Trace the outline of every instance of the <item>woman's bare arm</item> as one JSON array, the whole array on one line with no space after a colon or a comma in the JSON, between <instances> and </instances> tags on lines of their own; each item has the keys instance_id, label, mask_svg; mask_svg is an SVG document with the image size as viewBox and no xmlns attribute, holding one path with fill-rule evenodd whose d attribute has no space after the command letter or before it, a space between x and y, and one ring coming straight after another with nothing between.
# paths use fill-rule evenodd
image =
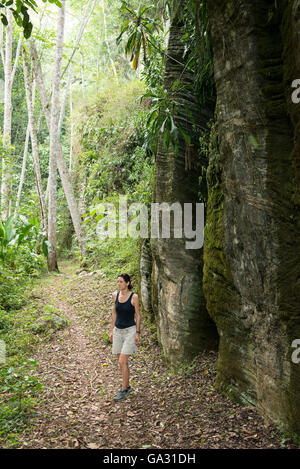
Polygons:
<instances>
[{"instance_id":1,"label":"woman's bare arm","mask_svg":"<svg viewBox=\"0 0 300 469\"><path fill-rule=\"evenodd\" d=\"M116 316L115 302L116 298L116 292L114 292L113 295L113 309L111 322L110 333L110 342L114 341L113 340L113 329L115 324Z\"/></svg>"},{"instance_id":2,"label":"woman's bare arm","mask_svg":"<svg viewBox=\"0 0 300 469\"><path fill-rule=\"evenodd\" d=\"M133 297L133 304L135 308L135 314L136 330L139 331L140 331L141 322L140 307L139 302L139 298L138 294L134 294ZM136 343L138 343L139 342L140 334L137 333L136 336Z\"/></svg>"}]
</instances>

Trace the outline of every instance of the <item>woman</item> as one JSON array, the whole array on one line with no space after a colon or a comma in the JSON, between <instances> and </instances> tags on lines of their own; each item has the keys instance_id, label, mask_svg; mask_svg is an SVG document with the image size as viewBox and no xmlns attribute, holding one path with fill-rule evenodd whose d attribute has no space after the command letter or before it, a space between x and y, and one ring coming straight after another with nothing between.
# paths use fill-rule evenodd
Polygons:
<instances>
[{"instance_id":1,"label":"woman","mask_svg":"<svg viewBox=\"0 0 300 469\"><path fill-rule=\"evenodd\" d=\"M113 293L114 306L113 309L110 334L110 340L113 344L112 349L112 353L117 355L120 368L122 375L122 388L114 397L115 402L126 398L132 389L129 384L129 371L128 362L129 356L137 351L137 345L140 339L140 323L141 319L140 314L138 294L131 292L132 287L129 274L120 274L118 277L118 290Z\"/></svg>"}]
</instances>

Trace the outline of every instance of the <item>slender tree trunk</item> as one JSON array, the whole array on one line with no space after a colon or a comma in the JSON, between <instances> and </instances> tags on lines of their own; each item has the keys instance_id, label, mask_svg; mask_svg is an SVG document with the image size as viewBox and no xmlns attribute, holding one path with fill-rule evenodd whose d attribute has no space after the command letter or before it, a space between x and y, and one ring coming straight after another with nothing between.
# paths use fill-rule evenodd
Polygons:
<instances>
[{"instance_id":1,"label":"slender tree trunk","mask_svg":"<svg viewBox=\"0 0 300 469\"><path fill-rule=\"evenodd\" d=\"M5 59L3 45L3 25L1 21L0 24L0 52L3 65L4 67L5 65Z\"/></svg>"},{"instance_id":2,"label":"slender tree trunk","mask_svg":"<svg viewBox=\"0 0 300 469\"><path fill-rule=\"evenodd\" d=\"M85 85L84 68L84 56L82 50L80 50L81 58L81 69L82 85L82 93L84 100L85 98Z\"/></svg>"},{"instance_id":3,"label":"slender tree trunk","mask_svg":"<svg viewBox=\"0 0 300 469\"><path fill-rule=\"evenodd\" d=\"M72 83L73 67L73 63L71 63L68 74L68 79L66 85L63 101L61 107L59 123L58 127L58 131L60 134L61 130L64 116L65 112L65 108L68 95L69 92L70 94L70 124L71 130L70 155L70 159L71 161L72 151L72 118L71 114L72 110L71 108L72 104L72 100L71 91ZM70 172L70 167L69 170Z\"/></svg>"},{"instance_id":4,"label":"slender tree trunk","mask_svg":"<svg viewBox=\"0 0 300 469\"><path fill-rule=\"evenodd\" d=\"M11 12L8 8L7 15L8 24L6 28L5 55L3 49L3 29L1 32L0 47L2 59L4 66L5 87L4 106L3 142L5 148L8 150L4 152L4 156L2 159L2 171L1 194L1 212L2 220L6 220L11 212L11 199L10 195L11 191L11 175L10 171L11 161L10 149L11 141L12 105L12 88L15 74L18 64L20 49L22 41L22 37L20 36L17 47L14 65L12 68L13 33L12 28L13 21Z\"/></svg>"},{"instance_id":5,"label":"slender tree trunk","mask_svg":"<svg viewBox=\"0 0 300 469\"><path fill-rule=\"evenodd\" d=\"M171 23L169 17L164 24L165 41L165 43L166 49L169 41L170 29Z\"/></svg>"},{"instance_id":6,"label":"slender tree trunk","mask_svg":"<svg viewBox=\"0 0 300 469\"><path fill-rule=\"evenodd\" d=\"M59 134L58 130L59 118L59 105L60 83L61 67L63 47L65 15L65 1L63 1L58 17L57 35L56 46L56 51L53 76L52 95L50 130L50 153L49 176L49 190L48 213L48 227L49 241L51 245L48 254L48 265L49 271L58 270L57 266L56 245L57 238L56 229L56 215L57 169L57 156L59 152Z\"/></svg>"},{"instance_id":7,"label":"slender tree trunk","mask_svg":"<svg viewBox=\"0 0 300 469\"><path fill-rule=\"evenodd\" d=\"M63 120L65 112L65 108L68 94L70 87L72 79L73 69L73 63L71 63L68 74L68 78L67 81L64 95L61 107L59 120L58 129L59 134L61 131Z\"/></svg>"},{"instance_id":8,"label":"slender tree trunk","mask_svg":"<svg viewBox=\"0 0 300 469\"><path fill-rule=\"evenodd\" d=\"M34 170L38 195L41 209L41 213L45 232L48 238L47 214L45 201L42 188L42 184L38 152L37 134L37 130L35 125L34 112L34 100L31 91L32 85L30 82L29 68L25 51L24 47L22 53L23 59L23 63L24 79L26 95L28 114L28 119L31 138L31 142L32 152L34 163Z\"/></svg>"},{"instance_id":9,"label":"slender tree trunk","mask_svg":"<svg viewBox=\"0 0 300 469\"><path fill-rule=\"evenodd\" d=\"M70 83L69 96L70 115L70 144L69 163L69 171L70 173L72 169L72 165L73 147L73 114L72 95L72 83Z\"/></svg>"},{"instance_id":10,"label":"slender tree trunk","mask_svg":"<svg viewBox=\"0 0 300 469\"><path fill-rule=\"evenodd\" d=\"M19 58L21 49L22 41L23 40L22 35L20 35L17 46L15 58L13 69L12 71L11 84L13 84L14 79L15 75L18 65Z\"/></svg>"},{"instance_id":11,"label":"slender tree trunk","mask_svg":"<svg viewBox=\"0 0 300 469\"><path fill-rule=\"evenodd\" d=\"M24 182L25 177L26 165L28 151L28 147L30 134L30 129L29 122L28 122L25 140L23 158L20 179L18 190L16 203L14 212L14 216L16 216L17 215L21 197L22 190Z\"/></svg>"},{"instance_id":12,"label":"slender tree trunk","mask_svg":"<svg viewBox=\"0 0 300 469\"><path fill-rule=\"evenodd\" d=\"M12 72L10 80L11 84L11 94L15 75L18 65L22 41L23 39L21 33L20 35L17 46L15 58L14 65L12 69ZM11 214L12 208L12 199L11 195L12 191L12 178L10 173L10 169L9 168L8 175L8 216L12 215ZM11 116L10 121L12 118L12 105L11 108ZM10 160L9 166L12 162ZM12 97L11 99L11 105L12 103ZM11 133L11 128L10 131Z\"/></svg>"},{"instance_id":13,"label":"slender tree trunk","mask_svg":"<svg viewBox=\"0 0 300 469\"><path fill-rule=\"evenodd\" d=\"M9 217L9 197L10 181L11 177L10 173L9 148L11 144L11 131L12 109L12 13L8 8L7 13L8 24L6 27L5 53L4 68L5 84L4 107L3 141L5 149L6 147L5 155L2 159L2 173L1 196L1 215L3 222Z\"/></svg>"},{"instance_id":14,"label":"slender tree trunk","mask_svg":"<svg viewBox=\"0 0 300 469\"><path fill-rule=\"evenodd\" d=\"M62 73L61 78L63 77L70 64L72 63L73 58L77 51L84 32L86 26L92 14L96 4L97 0L89 0L88 4L86 6L85 10L83 14L82 19L77 35L72 53L69 59L68 63Z\"/></svg>"},{"instance_id":15,"label":"slender tree trunk","mask_svg":"<svg viewBox=\"0 0 300 469\"><path fill-rule=\"evenodd\" d=\"M85 100L85 89L84 72L84 56L82 50L80 50L81 62L81 79L82 95Z\"/></svg>"},{"instance_id":16,"label":"slender tree trunk","mask_svg":"<svg viewBox=\"0 0 300 469\"><path fill-rule=\"evenodd\" d=\"M86 201L85 196L85 191L87 183L87 176L85 172L83 178L82 176L82 181L80 185L79 196L79 208L80 212L82 215L86 213L87 209Z\"/></svg>"},{"instance_id":17,"label":"slender tree trunk","mask_svg":"<svg viewBox=\"0 0 300 469\"><path fill-rule=\"evenodd\" d=\"M59 147L57 163L60 176L73 223L74 228L81 251L82 258L85 256L85 247L84 232L78 206L76 201L72 184L69 175L61 145L59 141ZM41 66L39 62L37 52L34 43L30 41L29 46L33 69L35 75L37 87L49 130L50 132L50 111L49 98L44 84Z\"/></svg>"},{"instance_id":18,"label":"slender tree trunk","mask_svg":"<svg viewBox=\"0 0 300 469\"><path fill-rule=\"evenodd\" d=\"M23 186L25 177L28 148L30 133L30 131L29 122L28 122L25 140L24 147L22 166L19 185L18 190L15 208L14 212L14 216L16 216L17 215L20 203ZM35 92L35 83L34 81L32 88L32 97L33 95L32 101L34 104L35 98L34 99ZM42 116L42 112L40 112L40 113L37 126L37 133L38 133L40 125L41 118Z\"/></svg>"},{"instance_id":19,"label":"slender tree trunk","mask_svg":"<svg viewBox=\"0 0 300 469\"><path fill-rule=\"evenodd\" d=\"M68 63L63 72L61 76L61 79L69 66L69 70L67 84L66 88L63 102L61 108L60 118L59 125L59 129L61 129L64 115L67 96L68 92L71 94L72 90L72 86L71 82L73 71L73 63L72 61L77 51L85 29L95 7L97 0L90 0L86 6L78 32L76 38L73 50ZM71 170L72 160L72 138L73 126L71 120L71 132L69 170ZM70 116L72 113L72 97L70 94Z\"/></svg>"},{"instance_id":20,"label":"slender tree trunk","mask_svg":"<svg viewBox=\"0 0 300 469\"><path fill-rule=\"evenodd\" d=\"M108 41L107 34L107 27L106 16L105 5L104 0L101 0L101 6L103 14L104 33L105 42L107 49L109 57L109 59L111 63L114 75L114 76L118 76L117 75L116 67L115 67L113 59L112 60L111 49Z\"/></svg>"}]
</instances>

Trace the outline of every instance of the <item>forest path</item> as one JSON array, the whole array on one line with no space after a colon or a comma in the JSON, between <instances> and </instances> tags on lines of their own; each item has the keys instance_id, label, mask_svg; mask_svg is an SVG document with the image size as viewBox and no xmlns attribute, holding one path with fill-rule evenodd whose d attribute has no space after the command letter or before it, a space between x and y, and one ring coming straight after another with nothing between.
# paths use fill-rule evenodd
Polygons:
<instances>
[{"instance_id":1,"label":"forest path","mask_svg":"<svg viewBox=\"0 0 300 469\"><path fill-rule=\"evenodd\" d=\"M121 378L116 359L102 333L109 332L112 307L112 292L117 289L116 279L110 280L97 276L78 277L75 272L78 267L72 260L59 263L60 274L49 275L34 289L33 294L40 297L34 300L43 308L46 304L55 306L71 323L68 327L54 333L50 341L41 343L34 351L33 356L38 364L35 372L43 386L38 398L37 413L19 439L19 448L121 448L126 449L135 448L281 448L282 434L272 426L268 426L253 408L238 406L214 390L216 352L209 352L198 356L191 367L182 368L181 372L171 372L166 366L149 328L142 320L142 335L137 355L130 357L130 382L134 392L124 401L115 404L113 397L120 388Z\"/></svg>"}]
</instances>

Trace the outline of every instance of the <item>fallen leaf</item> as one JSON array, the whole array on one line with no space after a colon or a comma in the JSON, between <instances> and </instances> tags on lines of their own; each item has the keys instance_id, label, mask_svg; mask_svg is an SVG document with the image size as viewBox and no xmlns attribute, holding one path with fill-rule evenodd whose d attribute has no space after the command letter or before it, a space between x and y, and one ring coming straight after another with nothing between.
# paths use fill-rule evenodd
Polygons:
<instances>
[{"instance_id":1,"label":"fallen leaf","mask_svg":"<svg viewBox=\"0 0 300 469\"><path fill-rule=\"evenodd\" d=\"M93 443L90 443L86 446L90 449L99 449L99 446L97 444Z\"/></svg>"}]
</instances>

